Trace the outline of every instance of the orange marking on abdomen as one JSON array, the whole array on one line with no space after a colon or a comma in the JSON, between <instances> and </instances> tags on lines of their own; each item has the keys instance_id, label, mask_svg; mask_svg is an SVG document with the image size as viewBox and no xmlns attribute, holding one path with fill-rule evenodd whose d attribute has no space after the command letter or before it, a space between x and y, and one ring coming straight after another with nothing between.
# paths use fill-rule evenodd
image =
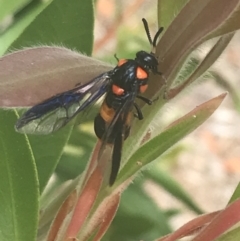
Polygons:
<instances>
[{"instance_id":1,"label":"orange marking on abdomen","mask_svg":"<svg viewBox=\"0 0 240 241\"><path fill-rule=\"evenodd\" d=\"M138 79L146 79L148 77L148 73L143 69L140 67L139 66L136 70L136 75Z\"/></svg>"},{"instance_id":2,"label":"orange marking on abdomen","mask_svg":"<svg viewBox=\"0 0 240 241\"><path fill-rule=\"evenodd\" d=\"M112 85L112 92L116 95L120 96L124 94L124 89L123 89L116 85Z\"/></svg>"},{"instance_id":3,"label":"orange marking on abdomen","mask_svg":"<svg viewBox=\"0 0 240 241\"><path fill-rule=\"evenodd\" d=\"M103 103L100 109L100 114L102 118L103 118L106 123L110 123L114 117L115 115L115 110L113 108L109 108L106 103L107 102L103 102Z\"/></svg>"}]
</instances>

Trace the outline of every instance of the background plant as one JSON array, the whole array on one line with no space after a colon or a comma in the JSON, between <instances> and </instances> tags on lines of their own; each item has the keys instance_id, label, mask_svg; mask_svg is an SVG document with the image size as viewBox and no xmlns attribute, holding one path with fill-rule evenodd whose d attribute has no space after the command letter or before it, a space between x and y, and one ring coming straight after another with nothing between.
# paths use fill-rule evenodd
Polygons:
<instances>
[{"instance_id":1,"label":"background plant","mask_svg":"<svg viewBox=\"0 0 240 241\"><path fill-rule=\"evenodd\" d=\"M147 96L160 96L158 102L149 108L144 108L145 121L134 123L133 134L125 144L123 166L116 184L110 189L104 184L100 185L103 178L108 175L107 171L102 171L104 163L91 170L87 168L82 179L70 180L80 174L84 169L83 162L89 158L95 139L89 132L92 128L88 122L91 118L78 128L70 126L51 136L26 136L15 133L13 128L18 113L8 108L28 106L42 99L67 89L82 81L86 81L100 73L112 69L110 65L91 59L86 65L86 60L80 55L65 49L42 48L25 50L2 58L0 64L0 78L2 89L0 97L1 105L5 108L0 112L1 132L1 203L1 240L34 240L38 229L38 240L45 240L48 234L48 240L67 240L67 236L73 237L78 234L79 240L99 240L108 228L118 206L122 192L128 185L136 171L157 158L175 143L197 127L208 118L221 102L225 93L203 104L188 114L172 123L165 123L153 139L140 148L136 140L150 140L146 133L161 107L169 100L177 95L191 83L198 80L219 56L232 38L234 30L239 29L238 13L239 1L230 1L226 7L226 1L178 1L178 7L174 1L158 1L158 21L166 30L158 45L157 52L160 62L160 68L167 82L167 87L163 80L153 79ZM1 40L2 53L34 45L48 45L57 44L86 53L90 55L93 41L93 7L90 1L63 1L56 0L46 3L33 2L22 14L16 15L17 19L10 28L3 33ZM119 212L104 239L114 240L155 239L171 231L167 220L176 210L161 211L142 190L144 180L138 179L123 194L122 203ZM216 222L233 210L232 221L237 220L238 200L224 212L203 216L184 227L181 235L192 233L204 224L211 222L212 228L199 234L196 239L205 235L213 240L214 236L208 235L218 231L220 235L225 230L219 230ZM202 212L179 186L163 172L150 169L143 173L149 178L160 184L197 213ZM190 55L195 48L205 41L217 37L219 38L205 57L189 64ZM69 69L75 62L77 66L75 72ZM236 104L238 100L236 91L232 91ZM73 209L74 203L78 203L80 211ZM47 75L50 70L55 70L54 75ZM220 80L220 75L209 73ZM53 181L45 188L51 176ZM55 222L51 224L60 206ZM33 68L32 62L37 63L37 68ZM237 232L230 235L236 239ZM168 94L162 98L166 88ZM170 240L174 240L180 236L173 236ZM96 196L96 204L92 206ZM217 216L215 223L211 221ZM40 208L38 201L41 196ZM91 190L92 196L87 196ZM239 197L236 193L234 200ZM48 56L55 57L49 60Z\"/></svg>"}]
</instances>

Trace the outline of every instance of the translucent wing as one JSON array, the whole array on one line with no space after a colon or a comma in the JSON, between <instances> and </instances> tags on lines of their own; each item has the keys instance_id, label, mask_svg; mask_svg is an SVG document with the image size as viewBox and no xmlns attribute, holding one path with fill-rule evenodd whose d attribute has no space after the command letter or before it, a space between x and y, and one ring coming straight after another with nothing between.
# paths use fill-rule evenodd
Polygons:
<instances>
[{"instance_id":1,"label":"translucent wing","mask_svg":"<svg viewBox=\"0 0 240 241\"><path fill-rule=\"evenodd\" d=\"M110 71L95 78L89 82L81 86L76 87L70 90L56 95L32 107L19 118L15 126L16 130L23 133L30 134L48 134L54 132L58 130L65 125L80 112L84 110L93 103L97 101L100 97L104 95L111 80L110 75Z\"/></svg>"}]
</instances>

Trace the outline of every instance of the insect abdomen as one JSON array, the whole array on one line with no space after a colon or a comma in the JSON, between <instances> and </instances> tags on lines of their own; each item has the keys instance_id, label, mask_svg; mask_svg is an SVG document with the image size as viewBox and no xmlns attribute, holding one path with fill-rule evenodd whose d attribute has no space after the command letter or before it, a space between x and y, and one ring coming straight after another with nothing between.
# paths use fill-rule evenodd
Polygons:
<instances>
[{"instance_id":1,"label":"insect abdomen","mask_svg":"<svg viewBox=\"0 0 240 241\"><path fill-rule=\"evenodd\" d=\"M114 109L107 106L106 102L103 102L100 112L95 118L94 121L94 130L97 137L101 140L102 140L103 136L108 129L109 124L110 124L114 117L116 112L115 111ZM129 136L130 130L130 125L132 114L133 113L129 112L128 117L125 124L124 133L124 140ZM110 135L107 140L108 145L109 144L113 144L115 139L115 136L117 132L118 131L113 129Z\"/></svg>"}]
</instances>

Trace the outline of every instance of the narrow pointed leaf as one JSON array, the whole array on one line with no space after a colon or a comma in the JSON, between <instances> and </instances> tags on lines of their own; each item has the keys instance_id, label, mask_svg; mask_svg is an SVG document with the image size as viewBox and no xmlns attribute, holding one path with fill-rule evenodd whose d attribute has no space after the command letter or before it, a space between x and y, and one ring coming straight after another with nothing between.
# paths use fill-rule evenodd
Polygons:
<instances>
[{"instance_id":1,"label":"narrow pointed leaf","mask_svg":"<svg viewBox=\"0 0 240 241\"><path fill-rule=\"evenodd\" d=\"M101 170L97 167L93 172L91 176L90 176L82 190L81 194L80 194L78 199L72 216L69 225L68 225L65 237L67 238L71 238L74 237L75 239L82 228L86 220L89 215L92 208L94 204L102 183L103 178Z\"/></svg>"},{"instance_id":2,"label":"narrow pointed leaf","mask_svg":"<svg viewBox=\"0 0 240 241\"><path fill-rule=\"evenodd\" d=\"M68 197L64 202L61 207L59 211L57 216L56 216L49 233L48 236L47 241L57 240L56 239L56 238L64 220L65 220L67 215L71 212L73 207L74 207L76 201L77 195L77 193L75 189Z\"/></svg>"},{"instance_id":3,"label":"narrow pointed leaf","mask_svg":"<svg viewBox=\"0 0 240 241\"><path fill-rule=\"evenodd\" d=\"M202 240L207 241L211 241L217 238L222 234L233 227L236 224L240 222L240 198L232 203L228 206L215 217L210 224L199 233L193 240L194 241L200 241Z\"/></svg>"},{"instance_id":4,"label":"narrow pointed leaf","mask_svg":"<svg viewBox=\"0 0 240 241\"><path fill-rule=\"evenodd\" d=\"M98 210L94 210L94 217L90 217L93 206L96 201L100 191L103 185L109 187L109 179L110 173L109 166L109 148L104 149L100 158L98 156L100 151L101 145L101 141L98 141L95 147L90 161L89 162L88 167L85 173L83 180L81 180L79 187L79 192L81 193L78 200L70 222L67 229L66 237L76 237L79 232L78 238L82 239L86 235L90 235L89 232L94 231L99 225L101 227L98 235L102 236L105 232L115 214L119 201L119 193L113 196L109 199L105 199L101 205L99 203L94 206ZM108 215L107 214L107 209L105 208L106 202L109 202L108 206L110 209L113 205L113 208L109 217L104 215ZM87 218L91 218L94 221L88 221L92 224L83 228L83 226ZM109 223L105 225L101 225L102 220L104 216L108 221Z\"/></svg>"},{"instance_id":5,"label":"narrow pointed leaf","mask_svg":"<svg viewBox=\"0 0 240 241\"><path fill-rule=\"evenodd\" d=\"M179 86L173 89L170 89L168 93L168 98L170 99L174 97L179 93L187 86L196 80L208 70L214 63L219 57L225 49L233 37L234 35L234 33L232 33L225 36L222 36L213 47L205 57L193 73Z\"/></svg>"},{"instance_id":6,"label":"narrow pointed leaf","mask_svg":"<svg viewBox=\"0 0 240 241\"><path fill-rule=\"evenodd\" d=\"M227 93L224 93L202 104L186 115L174 122L164 131L159 135L155 137L150 141L145 144L134 153L126 164L121 171L117 182L121 183L137 172L141 167L149 163L157 158L177 142L190 133L203 123L207 119L208 119L221 103L225 97ZM140 161L141 165L136 164Z\"/></svg>"},{"instance_id":7,"label":"narrow pointed leaf","mask_svg":"<svg viewBox=\"0 0 240 241\"><path fill-rule=\"evenodd\" d=\"M212 213L202 215L188 222L182 226L174 232L173 233L161 238L155 241L174 241L183 237L194 234L194 232L198 231L198 230L206 225L212 221L220 212L221 211L217 211Z\"/></svg>"},{"instance_id":8,"label":"narrow pointed leaf","mask_svg":"<svg viewBox=\"0 0 240 241\"><path fill-rule=\"evenodd\" d=\"M92 220L95 220L95 225L90 221L91 224L87 231L85 236L88 237L93 233L97 230L96 234L93 239L93 241L100 241L108 229L112 222L118 209L119 204L121 195L117 193L113 195L109 199L102 203L96 211L94 216L93 216Z\"/></svg>"}]
</instances>

